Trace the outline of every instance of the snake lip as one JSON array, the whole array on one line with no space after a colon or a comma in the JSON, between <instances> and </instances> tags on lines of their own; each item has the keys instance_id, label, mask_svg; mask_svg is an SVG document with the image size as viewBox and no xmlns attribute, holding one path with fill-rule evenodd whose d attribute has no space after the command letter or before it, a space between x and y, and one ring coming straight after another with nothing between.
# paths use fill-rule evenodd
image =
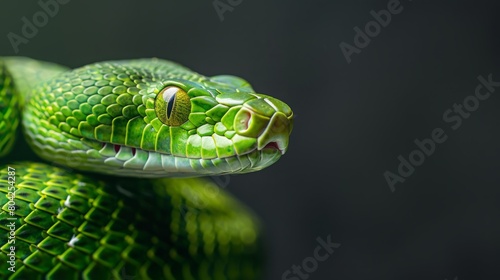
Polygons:
<instances>
[{"instance_id":1,"label":"snake lip","mask_svg":"<svg viewBox=\"0 0 500 280\"><path fill-rule=\"evenodd\" d=\"M271 142L267 144L266 145L264 148L265 149L267 148L272 149L276 149L280 150L280 149L277 142Z\"/></svg>"},{"instance_id":2,"label":"snake lip","mask_svg":"<svg viewBox=\"0 0 500 280\"><path fill-rule=\"evenodd\" d=\"M275 141L272 141L265 145L261 150L268 149L281 151L279 152L283 155L285 153L285 149L281 147L279 143Z\"/></svg>"}]
</instances>

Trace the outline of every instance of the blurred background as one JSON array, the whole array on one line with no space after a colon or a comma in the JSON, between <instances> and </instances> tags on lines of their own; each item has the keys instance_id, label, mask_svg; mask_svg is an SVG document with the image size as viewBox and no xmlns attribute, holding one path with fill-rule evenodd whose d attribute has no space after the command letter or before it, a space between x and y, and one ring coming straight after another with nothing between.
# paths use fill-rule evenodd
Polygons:
<instances>
[{"instance_id":1,"label":"blurred background","mask_svg":"<svg viewBox=\"0 0 500 280\"><path fill-rule=\"evenodd\" d=\"M261 172L230 177L226 189L237 197L259 216L264 227L267 259L266 279L460 279L499 279L500 243L500 176L498 170L500 158L500 87L487 99L474 104L472 97L479 83L478 75L500 82L498 1L413 1L409 0L355 1L261 1L238 0L182 1L90 1L60 0L59 10L52 16L29 38L22 36L23 16L30 20L41 8L37 1L3 0L0 21L0 55L23 55L76 67L103 60L149 57L159 57L176 61L206 75L231 74L247 78L258 92L271 95L288 103L295 112L296 118L288 153L276 164ZM384 175L386 171L398 175L399 155L408 160L409 154L416 149L415 139L429 138L435 128L441 128L448 137L402 182L395 182L393 193ZM443 120L443 114L467 98L473 108L455 131L452 122ZM339 244L325 261L312 261L319 238ZM385 27L372 23L376 11L392 9L391 19L385 18ZM368 23L371 36L359 35L356 27L363 31ZM301 266L301 275L292 270L294 265Z\"/></svg>"}]
</instances>

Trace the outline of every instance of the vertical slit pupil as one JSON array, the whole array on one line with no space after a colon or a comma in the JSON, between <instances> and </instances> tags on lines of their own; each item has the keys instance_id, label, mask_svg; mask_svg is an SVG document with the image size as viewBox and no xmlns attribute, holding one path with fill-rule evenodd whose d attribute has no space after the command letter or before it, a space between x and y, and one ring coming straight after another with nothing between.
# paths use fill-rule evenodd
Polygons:
<instances>
[{"instance_id":1,"label":"vertical slit pupil","mask_svg":"<svg viewBox=\"0 0 500 280\"><path fill-rule=\"evenodd\" d=\"M176 94L174 94L169 98L167 106L167 118L170 119L171 115L174 105Z\"/></svg>"}]
</instances>

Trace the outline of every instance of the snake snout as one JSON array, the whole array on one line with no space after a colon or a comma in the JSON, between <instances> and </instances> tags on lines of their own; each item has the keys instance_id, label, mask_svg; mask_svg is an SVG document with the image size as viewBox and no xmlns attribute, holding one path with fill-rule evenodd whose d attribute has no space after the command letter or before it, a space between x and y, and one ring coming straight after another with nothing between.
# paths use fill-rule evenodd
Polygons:
<instances>
[{"instance_id":1,"label":"snake snout","mask_svg":"<svg viewBox=\"0 0 500 280\"><path fill-rule=\"evenodd\" d=\"M287 118L284 113L278 112L273 115L269 123L269 124L259 137L258 136L257 142L259 150L267 148L271 148L278 149L283 155L286 151L288 146L289 140L289 136L291 132L292 128L292 123L291 118Z\"/></svg>"},{"instance_id":2,"label":"snake snout","mask_svg":"<svg viewBox=\"0 0 500 280\"><path fill-rule=\"evenodd\" d=\"M292 116L286 116L282 111L275 111L270 114L265 115L247 107L243 107L236 115L234 121L234 127L237 134L247 137L257 139L257 150L270 149L274 149L279 150L283 155L288 147L289 138L292 128Z\"/></svg>"}]
</instances>

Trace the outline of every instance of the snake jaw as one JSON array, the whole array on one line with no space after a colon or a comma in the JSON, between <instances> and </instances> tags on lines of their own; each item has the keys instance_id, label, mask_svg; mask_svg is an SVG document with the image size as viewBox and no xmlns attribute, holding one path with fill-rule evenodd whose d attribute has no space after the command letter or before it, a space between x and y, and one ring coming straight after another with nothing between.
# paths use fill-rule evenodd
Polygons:
<instances>
[{"instance_id":1,"label":"snake jaw","mask_svg":"<svg viewBox=\"0 0 500 280\"><path fill-rule=\"evenodd\" d=\"M255 143L253 149L244 153L226 157L205 159L201 158L191 158L141 149L117 144L100 142L95 144L94 148L90 148L83 153L93 155L99 154L99 158L85 159L80 158L75 154L64 155L59 151L61 159L57 159L58 163L72 167L78 166L79 169L92 171L97 166L99 166L99 172L115 176L154 178L163 177L191 177L246 173L257 171L269 166L278 160L284 152L277 142L271 142L260 150ZM40 152L43 156L56 153L46 146ZM87 139L87 143L95 142Z\"/></svg>"}]
</instances>

